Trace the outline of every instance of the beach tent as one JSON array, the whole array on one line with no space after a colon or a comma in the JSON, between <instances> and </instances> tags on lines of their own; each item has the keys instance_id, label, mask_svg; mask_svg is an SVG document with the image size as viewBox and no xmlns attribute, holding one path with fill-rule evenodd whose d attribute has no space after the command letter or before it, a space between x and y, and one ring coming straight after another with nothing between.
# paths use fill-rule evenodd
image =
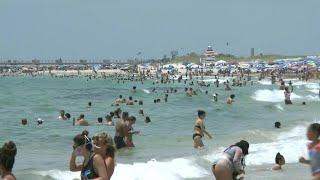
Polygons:
<instances>
[{"instance_id":1,"label":"beach tent","mask_svg":"<svg viewBox=\"0 0 320 180\"><path fill-rule=\"evenodd\" d=\"M162 66L164 67L162 68L167 69L176 69L176 65L174 64L167 64Z\"/></svg>"},{"instance_id":2,"label":"beach tent","mask_svg":"<svg viewBox=\"0 0 320 180\"><path fill-rule=\"evenodd\" d=\"M177 67L179 69L186 69L186 66L182 64L178 64Z\"/></svg>"},{"instance_id":3,"label":"beach tent","mask_svg":"<svg viewBox=\"0 0 320 180\"><path fill-rule=\"evenodd\" d=\"M222 66L226 64L226 61L222 60L220 60L216 62L215 65L216 66Z\"/></svg>"}]
</instances>

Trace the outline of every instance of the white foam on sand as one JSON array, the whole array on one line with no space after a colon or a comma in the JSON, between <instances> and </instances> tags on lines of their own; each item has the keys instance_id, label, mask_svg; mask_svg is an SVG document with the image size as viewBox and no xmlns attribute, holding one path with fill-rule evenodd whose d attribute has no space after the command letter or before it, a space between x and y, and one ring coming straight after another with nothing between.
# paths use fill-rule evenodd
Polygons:
<instances>
[{"instance_id":1,"label":"white foam on sand","mask_svg":"<svg viewBox=\"0 0 320 180\"><path fill-rule=\"evenodd\" d=\"M183 158L178 158L165 162L160 162L155 160L151 160L147 162L136 163L130 164L117 164L113 175L112 180L163 180L163 179L168 180L177 180L189 178L200 178L208 176L211 173L206 170L198 165L197 165L195 161ZM80 173L78 172L76 173L68 171L52 170L45 171L35 172L35 173L42 176L48 176L54 179L61 180L80 179Z\"/></svg>"},{"instance_id":2,"label":"white foam on sand","mask_svg":"<svg viewBox=\"0 0 320 180\"><path fill-rule=\"evenodd\" d=\"M282 90L273 90L264 89L260 90L257 90L251 98L257 101L270 102L280 102L284 101L284 91ZM302 98L302 97L294 93L291 93L291 100L298 99Z\"/></svg>"},{"instance_id":3,"label":"white foam on sand","mask_svg":"<svg viewBox=\"0 0 320 180\"><path fill-rule=\"evenodd\" d=\"M279 152L285 157L287 163L298 163L299 157L303 156L307 158L307 149L306 145L308 141L306 139L306 133L307 125L305 126L297 126L289 131L281 133L274 142L259 143L255 144L250 144L249 153L246 157L246 165L257 165L270 164L274 164L275 155ZM218 160L220 158L223 151L226 147L221 147L210 154L203 157L205 159L211 162Z\"/></svg>"}]
</instances>

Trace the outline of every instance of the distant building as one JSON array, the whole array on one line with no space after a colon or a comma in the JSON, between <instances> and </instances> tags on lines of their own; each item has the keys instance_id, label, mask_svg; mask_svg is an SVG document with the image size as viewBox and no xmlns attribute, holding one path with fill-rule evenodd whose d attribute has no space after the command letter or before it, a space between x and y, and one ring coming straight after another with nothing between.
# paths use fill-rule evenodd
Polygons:
<instances>
[{"instance_id":1,"label":"distant building","mask_svg":"<svg viewBox=\"0 0 320 180\"><path fill-rule=\"evenodd\" d=\"M251 48L251 57L254 57L255 53L254 55L254 48Z\"/></svg>"}]
</instances>

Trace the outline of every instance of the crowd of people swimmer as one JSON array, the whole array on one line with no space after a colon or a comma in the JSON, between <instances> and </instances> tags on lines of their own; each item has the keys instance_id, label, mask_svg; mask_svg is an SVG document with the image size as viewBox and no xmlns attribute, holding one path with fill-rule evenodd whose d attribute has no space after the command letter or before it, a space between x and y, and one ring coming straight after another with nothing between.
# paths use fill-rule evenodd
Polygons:
<instances>
[{"instance_id":1,"label":"crowd of people swimmer","mask_svg":"<svg viewBox=\"0 0 320 180\"><path fill-rule=\"evenodd\" d=\"M69 163L69 167L70 171L80 171L80 179L96 179L107 180L111 178L116 167L115 158L117 151L123 148L134 148L133 136L137 135L141 132L133 128L137 118L122 109L126 106L131 106L136 105L138 107L143 105L143 100L136 100L132 95L125 99L124 95L119 95L111 105L115 109L103 117L98 117L96 124L110 126L114 126L115 130L114 136L107 133L103 132L90 136L88 131L86 130L74 136ZM152 88L151 93L156 93L159 91L163 91L164 95L163 99L158 98L153 100L154 103L169 102L169 94L181 93L185 93L186 97L193 97L200 93L208 94L208 91L201 91L198 87L204 87L208 88L212 86L218 87L222 84L225 91L231 91L233 87L253 86L254 82L249 75L245 76L242 73L239 77L233 78L231 82L227 80L221 84L219 80L219 76L215 76L215 80L213 84L207 83L203 81L203 73L200 80L197 78L195 82L193 77L200 74L189 73L184 80L182 74L174 78L170 78L169 74L165 74L158 78L154 78L153 85L159 84L184 83L185 87L184 92L180 92L175 88L168 88L164 90L160 90L156 88ZM245 140L239 140L225 149L219 159L214 162L210 167L214 176L218 180L240 180L245 178L245 158L249 153L249 142ZM310 165L313 179L320 179L320 143L319 139L320 133L320 124L314 123L307 128L307 137L310 142L307 146L309 153L309 158L301 157L298 162ZM14 164L16 155L18 151L16 145L12 140L4 143L0 150L0 168L1 178L5 180L12 180L16 179L12 171ZM203 138L206 136L211 140L213 136L205 125L206 112L203 110L198 110L195 114L197 117L195 121L194 130L192 137L193 143L193 148L200 149L204 148ZM290 97L294 89L291 81L286 85L285 81L279 78L279 89L284 91L284 102L287 106L293 104ZM143 73L139 79L135 79L131 76L116 75L107 77L102 75L102 78L110 78L117 83L125 83L125 81L139 81L143 84L144 80L148 79L152 75ZM282 170L285 163L285 157L279 151L275 156L274 164L272 170ZM87 121L84 114L80 114L78 118L73 118L72 121L73 126L88 126L93 124ZM143 117L145 123L151 123L151 117L146 115L143 108L137 108L138 114ZM71 121L71 114L61 110L58 117L59 120ZM225 98L225 103L230 106L236 102L234 93ZM215 92L212 96L212 102L219 102L219 95ZM78 156L84 157L83 162L80 164L75 163ZM275 74L271 74L271 80L272 84L277 84ZM39 118L36 121L38 126L43 125L45 121ZM23 126L29 123L27 118L22 118L21 123ZM274 122L274 128L281 128L281 122ZM133 94L137 91L137 87L133 86L131 91ZM88 102L87 109L95 105L91 102ZM88 80L98 77L92 76L88 76ZM304 101L301 105L307 105ZM264 77L260 76L259 80Z\"/></svg>"}]
</instances>

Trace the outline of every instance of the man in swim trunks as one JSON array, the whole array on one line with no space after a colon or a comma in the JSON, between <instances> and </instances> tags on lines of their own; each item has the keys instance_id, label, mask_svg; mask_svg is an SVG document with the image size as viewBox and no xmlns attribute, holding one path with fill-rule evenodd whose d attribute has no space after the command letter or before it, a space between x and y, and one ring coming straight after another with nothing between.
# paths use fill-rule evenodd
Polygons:
<instances>
[{"instance_id":1,"label":"man in swim trunks","mask_svg":"<svg viewBox=\"0 0 320 180\"><path fill-rule=\"evenodd\" d=\"M129 116L128 113L129 112L123 112L122 115L122 119L120 119L116 122L115 129L115 133L114 140L117 149L120 149L127 146L125 142L125 137L128 137L128 132L127 127L125 122Z\"/></svg>"}]
</instances>

